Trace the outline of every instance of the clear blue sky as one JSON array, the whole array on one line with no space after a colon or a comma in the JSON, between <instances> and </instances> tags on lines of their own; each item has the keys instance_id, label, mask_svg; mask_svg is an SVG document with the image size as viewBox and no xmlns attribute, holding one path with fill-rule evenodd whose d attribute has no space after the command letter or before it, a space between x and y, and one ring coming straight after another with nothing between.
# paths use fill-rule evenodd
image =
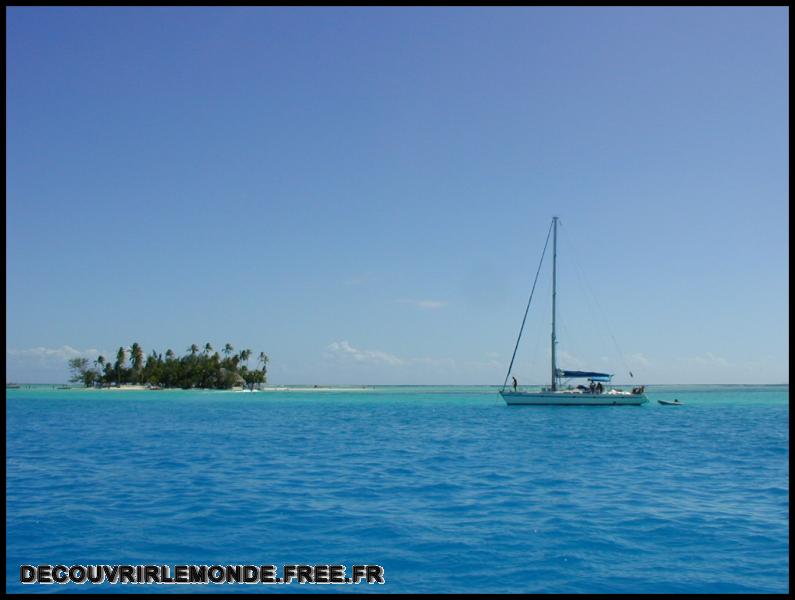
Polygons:
<instances>
[{"instance_id":1,"label":"clear blue sky","mask_svg":"<svg viewBox=\"0 0 795 600\"><path fill-rule=\"evenodd\" d=\"M270 354L272 383L502 383L550 219L560 215L560 350L564 367L604 368L651 383L776 383L788 381L789 277L788 246L788 8L530 8L7 8L7 365L9 381L64 381L67 356L113 352L122 344L183 352L190 343L226 343ZM520 382L545 382L548 373L549 273L546 269L517 361Z\"/></svg>"}]
</instances>

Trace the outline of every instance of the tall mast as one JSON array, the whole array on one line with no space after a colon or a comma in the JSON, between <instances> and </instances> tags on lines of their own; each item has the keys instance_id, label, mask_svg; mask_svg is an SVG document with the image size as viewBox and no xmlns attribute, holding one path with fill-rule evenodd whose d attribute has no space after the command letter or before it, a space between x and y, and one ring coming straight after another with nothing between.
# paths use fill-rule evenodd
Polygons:
<instances>
[{"instance_id":1,"label":"tall mast","mask_svg":"<svg viewBox=\"0 0 795 600\"><path fill-rule=\"evenodd\" d=\"M551 388L554 392L557 388L556 363L556 337L555 328L556 306L556 254L557 224L558 218L556 215L553 219L553 259L552 282L552 323L551 346Z\"/></svg>"}]
</instances>

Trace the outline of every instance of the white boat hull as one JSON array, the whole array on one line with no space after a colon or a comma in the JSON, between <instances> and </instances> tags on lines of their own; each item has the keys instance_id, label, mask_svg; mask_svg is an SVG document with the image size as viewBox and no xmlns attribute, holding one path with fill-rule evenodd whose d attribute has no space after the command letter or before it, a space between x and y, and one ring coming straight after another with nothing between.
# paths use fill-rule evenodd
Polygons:
<instances>
[{"instance_id":1,"label":"white boat hull","mask_svg":"<svg viewBox=\"0 0 795 600\"><path fill-rule=\"evenodd\" d=\"M594 406L633 405L641 405L649 401L644 394L613 394L607 393L597 394L561 392L512 392L506 391L500 393L507 405L542 405L577 406L581 405Z\"/></svg>"}]
</instances>

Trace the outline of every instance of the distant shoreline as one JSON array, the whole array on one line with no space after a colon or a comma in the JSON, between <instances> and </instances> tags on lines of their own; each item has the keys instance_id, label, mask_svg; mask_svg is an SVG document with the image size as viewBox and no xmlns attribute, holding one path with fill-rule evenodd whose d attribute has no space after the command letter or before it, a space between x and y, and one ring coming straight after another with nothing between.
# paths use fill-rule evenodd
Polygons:
<instances>
[{"instance_id":1,"label":"distant shoreline","mask_svg":"<svg viewBox=\"0 0 795 600\"><path fill-rule=\"evenodd\" d=\"M45 388L75 391L89 391L94 392L117 391L172 391L181 392L192 391L236 393L278 392L293 391L343 391L348 392L373 390L375 386L368 386L364 385L356 386L284 385L252 389L239 387L227 389L207 388L150 387L143 385L129 385L102 387L69 386L68 384L34 384L30 383L18 384L7 384L6 389L22 389Z\"/></svg>"},{"instance_id":2,"label":"distant shoreline","mask_svg":"<svg viewBox=\"0 0 795 600\"><path fill-rule=\"evenodd\" d=\"M277 385L273 384L260 388L255 388L253 392L294 391L347 391L370 390L378 388L483 388L491 388L498 389L504 387L499 384L338 384L289 384ZM191 391L251 392L253 390L238 387L229 389L203 388L198 387L190 388L168 387L150 388L144 385L132 384L125 384L119 387L115 386L105 387L88 387L73 385L66 383L20 383L10 382L6 384L6 389L24 389L32 387L89 391ZM789 382L781 383L684 383L646 384L647 387L772 387L789 386ZM519 387L528 388L543 387L548 384L526 384ZM629 387L633 384L616 384L615 387Z\"/></svg>"}]
</instances>

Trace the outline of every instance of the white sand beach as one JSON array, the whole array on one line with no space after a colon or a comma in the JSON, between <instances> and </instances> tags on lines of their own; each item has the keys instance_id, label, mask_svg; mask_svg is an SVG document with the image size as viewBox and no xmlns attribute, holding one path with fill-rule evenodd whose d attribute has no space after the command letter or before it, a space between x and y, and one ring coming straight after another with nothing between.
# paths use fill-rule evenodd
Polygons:
<instances>
[{"instance_id":1,"label":"white sand beach","mask_svg":"<svg viewBox=\"0 0 795 600\"><path fill-rule=\"evenodd\" d=\"M365 386L357 387L308 387L286 386L278 386L252 390L237 390L235 391L248 392L330 392L353 392L370 391L374 388Z\"/></svg>"},{"instance_id":2,"label":"white sand beach","mask_svg":"<svg viewBox=\"0 0 795 600\"><path fill-rule=\"evenodd\" d=\"M194 388L203 391L212 391L242 393L273 392L357 392L372 391L374 388L370 386L344 387L317 386L313 387L305 386L275 386L258 389L246 389L234 388L230 390L205 390L201 388ZM72 387L69 389L84 391L166 391L172 390L185 391L180 388L156 388L152 389L145 385L125 384L119 387L114 386L101 388L93 387L87 388L78 386Z\"/></svg>"}]
</instances>

